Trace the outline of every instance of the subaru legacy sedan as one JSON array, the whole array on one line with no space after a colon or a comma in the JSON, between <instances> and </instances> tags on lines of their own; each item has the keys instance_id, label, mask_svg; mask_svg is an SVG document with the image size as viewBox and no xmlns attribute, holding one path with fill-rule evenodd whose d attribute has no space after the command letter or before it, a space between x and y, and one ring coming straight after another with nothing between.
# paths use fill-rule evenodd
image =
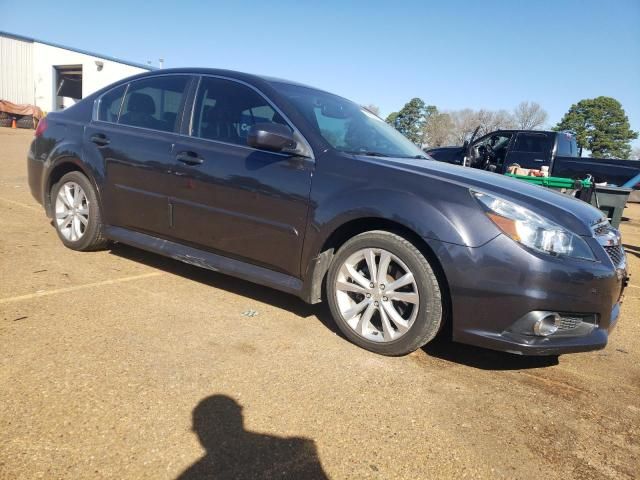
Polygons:
<instances>
[{"instance_id":1,"label":"subaru legacy sedan","mask_svg":"<svg viewBox=\"0 0 640 480\"><path fill-rule=\"evenodd\" d=\"M568 196L488 172L436 162L370 111L344 98L294 82L223 70L205 69L160 70L125 79L91 95L65 111L49 114L38 126L28 157L30 190L54 224L61 241L72 250L87 251L105 248L109 242L120 242L296 295L311 304L326 300L337 326L351 342L382 355L404 355L422 346L443 330L456 341L531 356L603 349L619 315L621 298L627 279L625 255L620 236L598 209Z\"/></svg>"}]
</instances>

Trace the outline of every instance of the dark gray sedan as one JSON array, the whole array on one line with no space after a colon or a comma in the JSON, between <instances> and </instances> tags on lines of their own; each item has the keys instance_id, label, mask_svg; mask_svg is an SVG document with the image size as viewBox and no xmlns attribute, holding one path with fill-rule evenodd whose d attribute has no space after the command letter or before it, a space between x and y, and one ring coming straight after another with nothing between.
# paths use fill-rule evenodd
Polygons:
<instances>
[{"instance_id":1,"label":"dark gray sedan","mask_svg":"<svg viewBox=\"0 0 640 480\"><path fill-rule=\"evenodd\" d=\"M435 162L375 115L344 98L291 82L222 70L180 69L155 71L121 81L90 96L62 113L51 113L39 125L28 156L30 190L53 220L62 243L75 250L95 250L114 240L291 293L313 304L326 298L337 325L348 339L371 351L387 355L405 355L433 339L446 325L456 341L522 354L558 354L603 348L617 319L627 275L620 235L595 207L565 196L491 173Z\"/></svg>"}]
</instances>

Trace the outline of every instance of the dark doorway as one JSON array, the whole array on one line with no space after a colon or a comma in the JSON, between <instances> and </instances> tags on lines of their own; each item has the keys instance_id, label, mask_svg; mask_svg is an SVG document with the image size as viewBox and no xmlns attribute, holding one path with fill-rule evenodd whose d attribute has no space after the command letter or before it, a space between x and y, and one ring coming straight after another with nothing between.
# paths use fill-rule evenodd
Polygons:
<instances>
[{"instance_id":1,"label":"dark doorway","mask_svg":"<svg viewBox=\"0 0 640 480\"><path fill-rule=\"evenodd\" d=\"M82 99L82 84L83 74L82 65L72 65L68 66L54 66L55 72L55 110L58 111L67 108Z\"/></svg>"}]
</instances>

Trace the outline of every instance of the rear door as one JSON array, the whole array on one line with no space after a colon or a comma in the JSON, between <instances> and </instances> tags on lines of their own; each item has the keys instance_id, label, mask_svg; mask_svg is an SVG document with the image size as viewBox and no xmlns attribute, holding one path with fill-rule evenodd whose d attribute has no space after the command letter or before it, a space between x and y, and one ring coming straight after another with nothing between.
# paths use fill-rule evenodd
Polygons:
<instances>
[{"instance_id":1,"label":"rear door","mask_svg":"<svg viewBox=\"0 0 640 480\"><path fill-rule=\"evenodd\" d=\"M506 171L510 165L517 164L524 168L535 169L539 169L543 166L549 166L553 147L552 135L542 132L519 132L516 136L515 140L508 152L504 163Z\"/></svg>"},{"instance_id":2,"label":"rear door","mask_svg":"<svg viewBox=\"0 0 640 480\"><path fill-rule=\"evenodd\" d=\"M105 180L102 195L107 223L161 236L167 235L169 228L169 213L168 198L174 161L172 146L179 138L178 134L186 91L191 78L186 75L163 75L138 80L107 93L99 101L96 119L85 129L85 148L98 153L104 163Z\"/></svg>"},{"instance_id":3,"label":"rear door","mask_svg":"<svg viewBox=\"0 0 640 480\"><path fill-rule=\"evenodd\" d=\"M308 211L313 160L279 153L255 149L247 145L247 133L254 123L274 122L293 128L263 95L248 85L229 79L203 76L198 87L190 127L174 147L176 162L171 199L173 218L172 235L184 243L263 266L295 276L299 274L300 258Z\"/></svg>"}]
</instances>

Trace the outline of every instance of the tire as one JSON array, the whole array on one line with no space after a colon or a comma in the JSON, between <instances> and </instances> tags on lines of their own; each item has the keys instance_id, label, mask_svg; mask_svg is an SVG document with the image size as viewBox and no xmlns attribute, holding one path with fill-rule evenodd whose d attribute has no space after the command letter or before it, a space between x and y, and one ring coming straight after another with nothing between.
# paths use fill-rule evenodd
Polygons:
<instances>
[{"instance_id":1,"label":"tire","mask_svg":"<svg viewBox=\"0 0 640 480\"><path fill-rule=\"evenodd\" d=\"M79 251L91 251L105 248L108 242L103 233L102 214L95 189L87 177L80 172L74 171L66 174L52 187L51 198L53 213L53 222L59 237L65 246L71 249Z\"/></svg>"},{"instance_id":2,"label":"tire","mask_svg":"<svg viewBox=\"0 0 640 480\"><path fill-rule=\"evenodd\" d=\"M16 124L17 128L26 129L34 129L34 124L33 117L30 115L24 115L19 118L16 122Z\"/></svg>"},{"instance_id":3,"label":"tire","mask_svg":"<svg viewBox=\"0 0 640 480\"><path fill-rule=\"evenodd\" d=\"M397 356L408 354L432 340L439 332L443 317L442 294L434 271L428 261L414 245L399 235L384 231L372 231L357 235L343 245L333 259L327 275L326 293L331 313L339 329L350 341L363 348L382 355ZM373 280L370 272L372 264L376 271Z\"/></svg>"}]
</instances>

